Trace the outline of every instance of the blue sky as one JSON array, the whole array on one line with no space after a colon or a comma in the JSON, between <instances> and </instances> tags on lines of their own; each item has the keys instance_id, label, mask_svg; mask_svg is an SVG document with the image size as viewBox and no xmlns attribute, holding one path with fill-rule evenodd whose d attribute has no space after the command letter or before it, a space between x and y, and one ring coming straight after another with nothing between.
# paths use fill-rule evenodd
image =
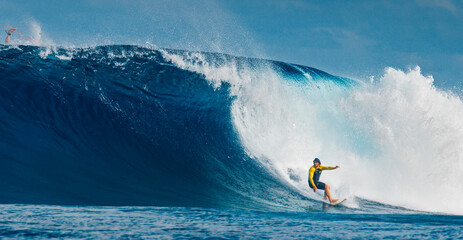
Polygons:
<instances>
[{"instance_id":1,"label":"blue sky","mask_svg":"<svg viewBox=\"0 0 463 240\"><path fill-rule=\"evenodd\" d=\"M90 46L108 44L144 44L148 42L163 47L230 53L236 55L266 58L315 67L333 74L366 80L371 75L379 76L385 67L405 69L419 64L424 74L433 75L437 86L460 91L463 87L463 0L417 0L383 1L357 0L343 1L269 0L265 1L201 0L190 1L160 0L145 1L137 0L91 0L73 1L43 0L39 1L11 0L0 0L0 24L13 26L26 35L32 36L31 23L39 23L44 37L61 46Z\"/></svg>"}]
</instances>

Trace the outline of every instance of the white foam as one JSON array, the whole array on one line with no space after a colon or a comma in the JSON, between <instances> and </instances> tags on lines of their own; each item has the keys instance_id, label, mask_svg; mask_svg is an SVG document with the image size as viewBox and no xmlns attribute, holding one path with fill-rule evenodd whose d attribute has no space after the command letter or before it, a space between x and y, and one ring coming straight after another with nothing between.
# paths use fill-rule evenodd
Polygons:
<instances>
[{"instance_id":1,"label":"white foam","mask_svg":"<svg viewBox=\"0 0 463 240\"><path fill-rule=\"evenodd\" d=\"M349 121L360 132L375 146L375 155L352 164L358 172L350 177L355 181L355 193L370 199L420 210L463 214L463 206L459 200L463 195L461 184L463 180L463 116L463 105L460 98L450 93L439 90L433 86L433 78L423 76L418 67L407 72L388 68L378 85L374 85L354 91L349 97L343 100L341 110L345 112Z\"/></svg>"},{"instance_id":2,"label":"white foam","mask_svg":"<svg viewBox=\"0 0 463 240\"><path fill-rule=\"evenodd\" d=\"M286 80L270 69L244 69L236 67L233 62L219 65L207 62L201 54L174 55L163 52L164 57L181 68L203 74L213 86L219 87L223 81L232 85L230 93L236 97L231 108L234 126L247 152L259 160L282 178L296 187L303 194L309 197L320 198L307 187L307 173L314 157L320 157L324 166L340 165L341 169L323 172L322 181L332 186L334 196L348 197L357 196L385 203L419 210L463 214L463 205L458 202L463 193L461 186L463 179L463 107L461 99L453 94L436 89L433 85L433 79L422 75L418 67L407 72L388 68L378 82L372 81L350 88L346 88L329 81L314 82L310 76L305 76L310 84L303 85L298 82Z\"/></svg>"}]
</instances>

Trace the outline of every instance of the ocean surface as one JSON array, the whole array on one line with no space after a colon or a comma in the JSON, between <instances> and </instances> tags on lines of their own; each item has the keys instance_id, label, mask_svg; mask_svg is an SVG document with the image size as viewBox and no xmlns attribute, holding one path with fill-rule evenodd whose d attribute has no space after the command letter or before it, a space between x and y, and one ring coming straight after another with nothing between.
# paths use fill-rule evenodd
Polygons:
<instances>
[{"instance_id":1,"label":"ocean surface","mask_svg":"<svg viewBox=\"0 0 463 240\"><path fill-rule=\"evenodd\" d=\"M347 210L343 213L331 213L326 211L312 212L261 212L238 209L221 209L170 207L76 207L25 205L1 205L0 232L2 239L52 238L59 239L218 239L385 239L461 239L463 235L463 217L459 216L423 214L361 214L353 213Z\"/></svg>"},{"instance_id":2,"label":"ocean surface","mask_svg":"<svg viewBox=\"0 0 463 240\"><path fill-rule=\"evenodd\" d=\"M381 76L362 81L336 76L314 68L276 61L234 56L224 54L123 45L110 45L86 48L19 46L0 46L0 238L159 238L163 239L200 238L322 238L450 238L463 238L463 205L459 200L463 195L463 104L458 94L434 87L432 76L423 76L418 66L406 71L389 68ZM322 191L313 192L307 185L308 170L316 156L324 166L342 166L336 170L322 172L321 181L331 185L333 196L348 199L344 204L335 207L325 204Z\"/></svg>"}]
</instances>

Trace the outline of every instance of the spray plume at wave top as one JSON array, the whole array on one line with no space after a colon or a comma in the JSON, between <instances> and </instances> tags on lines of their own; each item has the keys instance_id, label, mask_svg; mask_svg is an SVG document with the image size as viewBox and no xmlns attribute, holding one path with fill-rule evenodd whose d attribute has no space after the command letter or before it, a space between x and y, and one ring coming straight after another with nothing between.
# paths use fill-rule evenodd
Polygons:
<instances>
[{"instance_id":1,"label":"spray plume at wave top","mask_svg":"<svg viewBox=\"0 0 463 240\"><path fill-rule=\"evenodd\" d=\"M74 203L83 204L144 204L190 206L222 206L266 209L275 207L294 209L307 199L319 197L310 193L307 184L307 171L313 157L320 157L325 165L342 165L336 173L324 173L325 181L333 186L335 196L353 196L418 210L461 213L459 184L463 179L462 141L463 129L459 120L463 115L463 106L459 97L435 88L431 77L422 76L418 67L405 72L389 68L377 84L367 84L333 76L312 68L285 63L185 51L155 50L131 46L107 46L88 49L58 49L51 53L35 47L21 47L22 51L3 48L2 64L6 70L2 74L2 95L3 135L10 137L2 143L3 166L13 170L4 174L2 202L13 202ZM19 194L17 189L26 189L32 181L37 186L28 194ZM12 76L17 69L27 69L22 76ZM15 183L20 178L24 184ZM87 187L97 181L97 186ZM58 163L59 169L51 170Z\"/></svg>"}]
</instances>

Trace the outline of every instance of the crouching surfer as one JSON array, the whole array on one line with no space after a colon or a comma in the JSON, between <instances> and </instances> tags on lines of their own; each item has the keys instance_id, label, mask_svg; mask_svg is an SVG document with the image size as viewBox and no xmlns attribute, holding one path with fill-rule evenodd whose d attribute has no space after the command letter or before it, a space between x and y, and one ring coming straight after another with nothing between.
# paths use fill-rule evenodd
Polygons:
<instances>
[{"instance_id":1,"label":"crouching surfer","mask_svg":"<svg viewBox=\"0 0 463 240\"><path fill-rule=\"evenodd\" d=\"M313 165L309 170L309 182L308 180L309 185L313 190L315 192L319 189L325 190L325 199L328 199L331 204L335 203L339 200L337 199L332 199L330 193L330 189L329 185L319 181L321 174L323 170L331 170L339 168L339 166L333 167L329 167L321 166L321 161L317 158L316 157L313 161Z\"/></svg>"}]
</instances>

